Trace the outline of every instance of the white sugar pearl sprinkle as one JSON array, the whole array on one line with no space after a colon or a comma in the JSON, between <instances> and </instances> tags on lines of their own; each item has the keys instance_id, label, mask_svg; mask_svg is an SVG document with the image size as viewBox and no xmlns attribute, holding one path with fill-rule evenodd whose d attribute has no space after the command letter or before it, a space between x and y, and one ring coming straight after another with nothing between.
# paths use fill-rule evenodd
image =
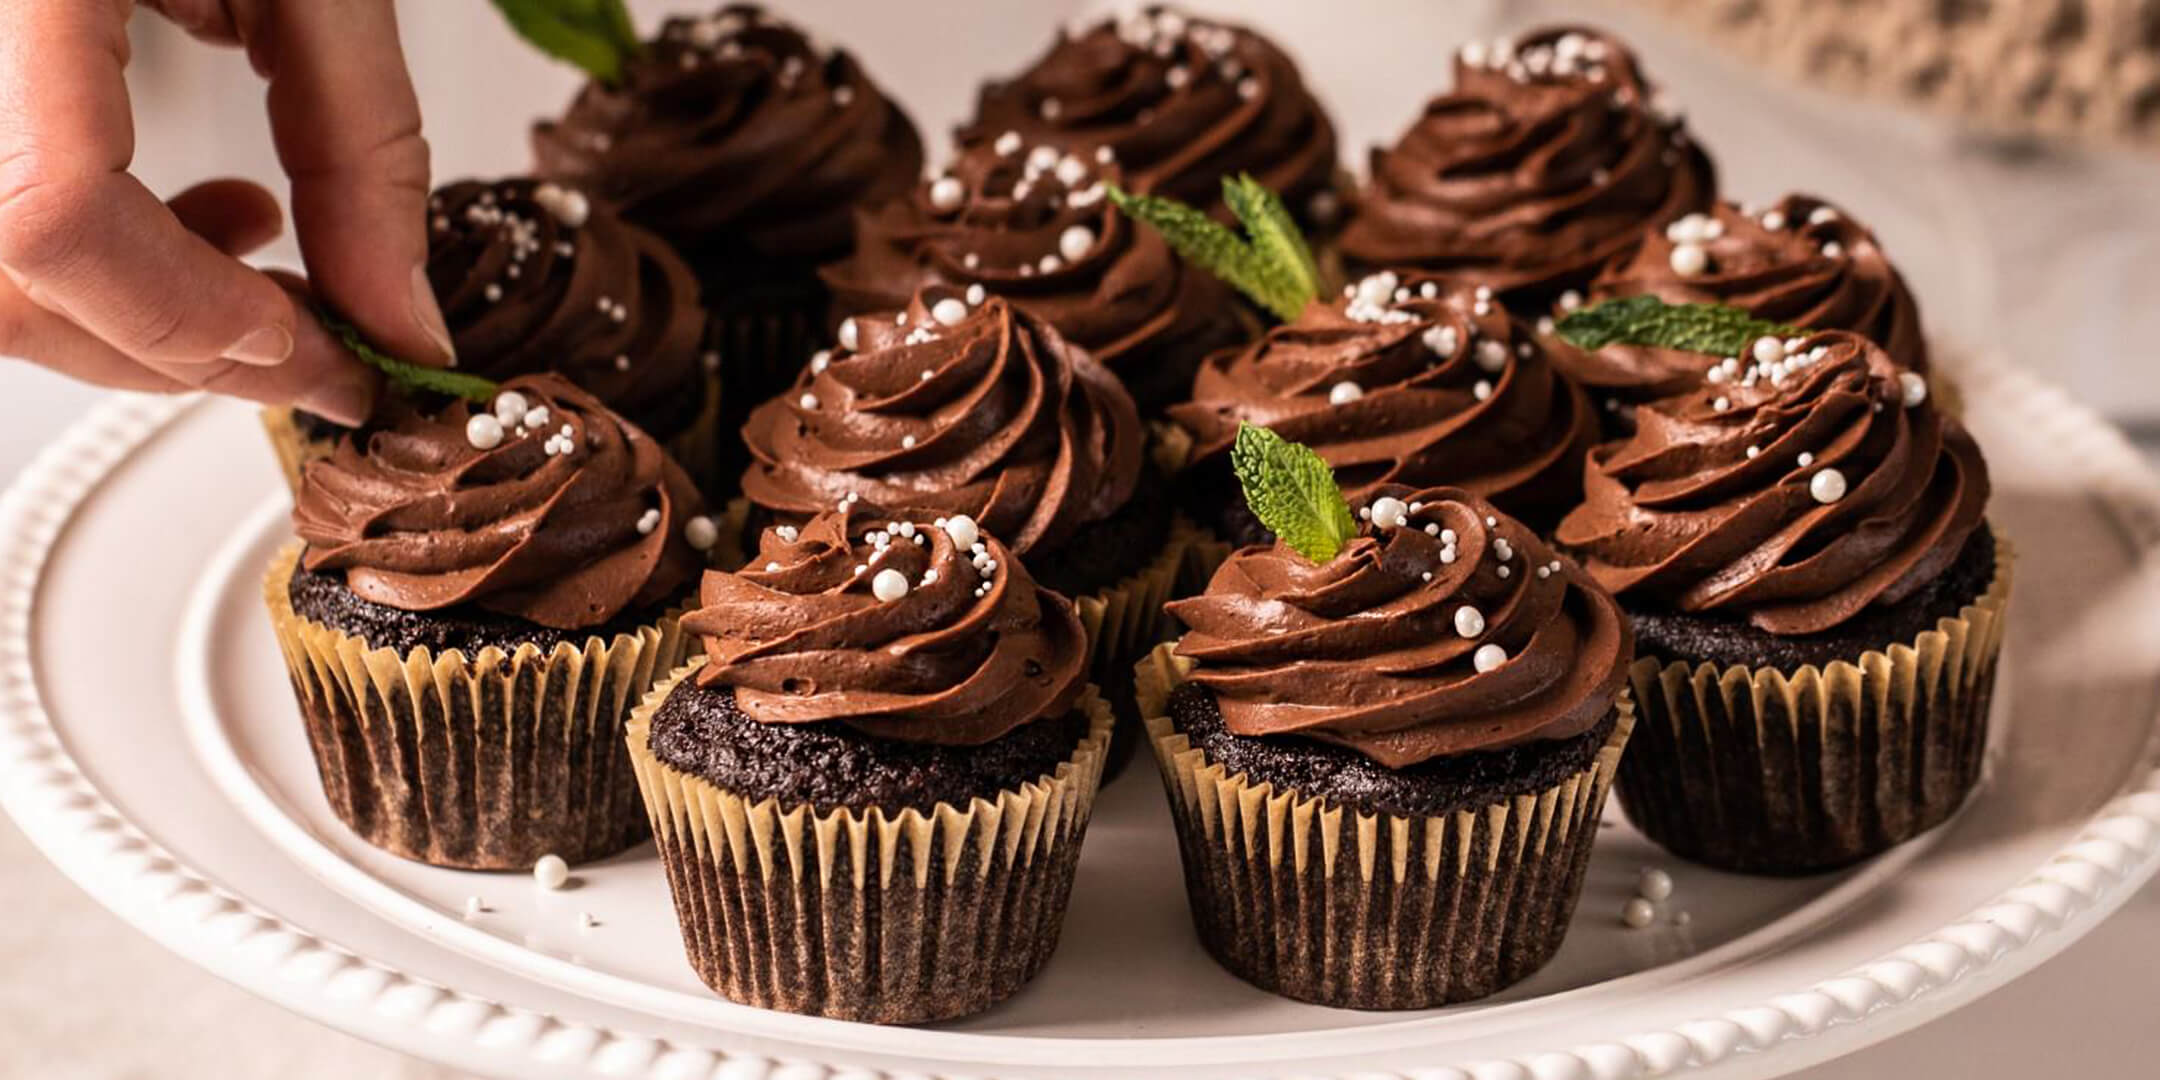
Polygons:
<instances>
[{"instance_id":1,"label":"white sugar pearl sprinkle","mask_svg":"<svg viewBox=\"0 0 2160 1080\"><path fill-rule=\"evenodd\" d=\"M1490 372L1498 372L1507 365L1507 350L1502 342L1488 338L1479 343L1476 352L1476 361L1483 370Z\"/></svg>"},{"instance_id":2,"label":"white sugar pearl sprinkle","mask_svg":"<svg viewBox=\"0 0 2160 1080\"><path fill-rule=\"evenodd\" d=\"M932 307L932 317L943 326L955 326L964 321L968 313L968 307L965 301L958 298L949 297L938 300Z\"/></svg>"},{"instance_id":3,"label":"white sugar pearl sprinkle","mask_svg":"<svg viewBox=\"0 0 2160 1080\"><path fill-rule=\"evenodd\" d=\"M568 883L569 869L565 860L556 854L547 854L540 857L533 866L532 871L536 883L548 890L558 890Z\"/></svg>"},{"instance_id":4,"label":"white sugar pearl sprinkle","mask_svg":"<svg viewBox=\"0 0 2160 1080\"><path fill-rule=\"evenodd\" d=\"M964 548L973 546L981 536L979 530L973 519L966 515L957 515L944 520L942 527L955 545Z\"/></svg>"},{"instance_id":5,"label":"white sugar pearl sprinkle","mask_svg":"<svg viewBox=\"0 0 2160 1080\"><path fill-rule=\"evenodd\" d=\"M838 329L837 338L840 345L850 351L859 351L859 329L855 319L849 318L842 323Z\"/></svg>"},{"instance_id":6,"label":"white sugar pearl sprinkle","mask_svg":"<svg viewBox=\"0 0 2160 1080\"><path fill-rule=\"evenodd\" d=\"M965 302L971 306L978 306L984 303L987 297L986 291L983 285L976 283L968 286L965 295Z\"/></svg>"},{"instance_id":7,"label":"white sugar pearl sprinkle","mask_svg":"<svg viewBox=\"0 0 2160 1080\"><path fill-rule=\"evenodd\" d=\"M958 178L951 176L943 176L934 181L930 186L928 194L930 203L933 209L943 214L959 209L964 200L965 192L964 184Z\"/></svg>"},{"instance_id":8,"label":"white sugar pearl sprinkle","mask_svg":"<svg viewBox=\"0 0 2160 1080\"><path fill-rule=\"evenodd\" d=\"M1691 243L1682 243L1674 247L1669 258L1670 267L1675 273L1685 277L1699 275L1708 269L1708 256L1706 251L1698 245Z\"/></svg>"},{"instance_id":9,"label":"white sugar pearl sprinkle","mask_svg":"<svg viewBox=\"0 0 2160 1080\"><path fill-rule=\"evenodd\" d=\"M1490 382L1485 380L1478 380L1473 386L1472 390L1474 398L1480 402L1490 398L1493 388Z\"/></svg>"},{"instance_id":10,"label":"white sugar pearl sprinkle","mask_svg":"<svg viewBox=\"0 0 2160 1080\"><path fill-rule=\"evenodd\" d=\"M1497 643L1488 643L1479 647L1473 655L1473 664L1476 671L1480 673L1491 672L1504 664L1508 657L1505 649Z\"/></svg>"},{"instance_id":11,"label":"white sugar pearl sprinkle","mask_svg":"<svg viewBox=\"0 0 2160 1080\"><path fill-rule=\"evenodd\" d=\"M873 577L871 587L873 595L881 602L894 602L906 596L909 591L909 580L900 571L888 568L881 570Z\"/></svg>"},{"instance_id":12,"label":"white sugar pearl sprinkle","mask_svg":"<svg viewBox=\"0 0 2160 1080\"><path fill-rule=\"evenodd\" d=\"M810 369L813 374L820 374L827 370L831 361L831 354L829 350L819 350L810 357Z\"/></svg>"},{"instance_id":13,"label":"white sugar pearl sprinkle","mask_svg":"<svg viewBox=\"0 0 2160 1080\"><path fill-rule=\"evenodd\" d=\"M700 515L691 517L684 525L684 538L691 547L701 551L708 550L716 544L719 535L717 525L710 517Z\"/></svg>"},{"instance_id":14,"label":"white sugar pearl sprinkle","mask_svg":"<svg viewBox=\"0 0 2160 1080\"><path fill-rule=\"evenodd\" d=\"M1815 457L1811 452L1803 451L1797 455L1796 459L1798 466L1804 468L1813 464Z\"/></svg>"},{"instance_id":15,"label":"white sugar pearl sprinkle","mask_svg":"<svg viewBox=\"0 0 2160 1080\"><path fill-rule=\"evenodd\" d=\"M1807 220L1810 225L1819 225L1828 223L1837 219L1839 215L1835 209L1827 206L1820 206L1810 213Z\"/></svg>"},{"instance_id":16,"label":"white sugar pearl sprinkle","mask_svg":"<svg viewBox=\"0 0 2160 1080\"><path fill-rule=\"evenodd\" d=\"M471 416L466 424L466 437L472 447L479 450L488 450L500 445L504 437L505 431L502 422L494 415L482 413Z\"/></svg>"},{"instance_id":17,"label":"white sugar pearl sprinkle","mask_svg":"<svg viewBox=\"0 0 2160 1080\"><path fill-rule=\"evenodd\" d=\"M1068 261L1078 261L1085 257L1095 244L1096 236L1092 229L1085 225L1076 224L1068 227L1060 234L1058 242L1059 253Z\"/></svg>"},{"instance_id":18,"label":"white sugar pearl sprinkle","mask_svg":"<svg viewBox=\"0 0 2160 1080\"><path fill-rule=\"evenodd\" d=\"M815 410L819 407L820 401L814 394L806 392L799 397L798 402L799 406L805 410Z\"/></svg>"},{"instance_id":19,"label":"white sugar pearl sprinkle","mask_svg":"<svg viewBox=\"0 0 2160 1080\"><path fill-rule=\"evenodd\" d=\"M1621 919L1626 926L1635 929L1642 929L1651 925L1655 918L1655 909L1649 901L1639 897L1629 899L1622 908Z\"/></svg>"},{"instance_id":20,"label":"white sugar pearl sprinkle","mask_svg":"<svg viewBox=\"0 0 2160 1080\"><path fill-rule=\"evenodd\" d=\"M1812 475L1809 484L1810 495L1819 503L1828 504L1838 502L1847 492L1847 481L1842 472L1834 468L1826 468Z\"/></svg>"},{"instance_id":21,"label":"white sugar pearl sprinkle","mask_svg":"<svg viewBox=\"0 0 2160 1080\"><path fill-rule=\"evenodd\" d=\"M917 435L909 434L902 437L900 444L903 449L913 449L918 443Z\"/></svg>"},{"instance_id":22,"label":"white sugar pearl sprinkle","mask_svg":"<svg viewBox=\"0 0 2160 1080\"><path fill-rule=\"evenodd\" d=\"M1453 619L1455 628L1460 636L1467 638L1474 638L1483 633L1486 628L1486 621L1479 610L1473 607L1465 605L1456 610Z\"/></svg>"},{"instance_id":23,"label":"white sugar pearl sprinkle","mask_svg":"<svg viewBox=\"0 0 2160 1080\"><path fill-rule=\"evenodd\" d=\"M1900 372L1898 376L1902 404L1908 408L1916 407L1928 399L1928 386L1925 378L1916 372Z\"/></svg>"},{"instance_id":24,"label":"white sugar pearl sprinkle","mask_svg":"<svg viewBox=\"0 0 2160 1080\"><path fill-rule=\"evenodd\" d=\"M1338 406L1345 405L1358 400L1363 397L1363 390L1357 383L1350 381L1342 381L1333 385L1329 390L1328 399L1330 404Z\"/></svg>"},{"instance_id":25,"label":"white sugar pearl sprinkle","mask_svg":"<svg viewBox=\"0 0 2160 1080\"><path fill-rule=\"evenodd\" d=\"M1765 336L1756 340L1752 347L1752 356L1759 363L1768 364L1781 361L1786 352L1784 344L1780 339L1772 336Z\"/></svg>"},{"instance_id":26,"label":"white sugar pearl sprinkle","mask_svg":"<svg viewBox=\"0 0 2160 1080\"><path fill-rule=\"evenodd\" d=\"M1001 156L1010 156L1018 152L1023 144L1022 136L1016 131L1007 131L999 136L993 143L993 151Z\"/></svg>"},{"instance_id":27,"label":"white sugar pearl sprinkle","mask_svg":"<svg viewBox=\"0 0 2160 1080\"><path fill-rule=\"evenodd\" d=\"M763 566L766 573L777 573L781 568L781 564L777 561L770 561Z\"/></svg>"},{"instance_id":28,"label":"white sugar pearl sprinkle","mask_svg":"<svg viewBox=\"0 0 2160 1080\"><path fill-rule=\"evenodd\" d=\"M1384 496L1374 501L1371 507L1370 521L1377 527L1386 528L1398 527L1406 522L1408 512L1407 505L1400 499Z\"/></svg>"},{"instance_id":29,"label":"white sugar pearl sprinkle","mask_svg":"<svg viewBox=\"0 0 2160 1080\"><path fill-rule=\"evenodd\" d=\"M1651 867L1642 869L1638 878L1637 891L1642 898L1652 901L1661 901L1670 897L1673 891L1674 883L1670 874L1662 869Z\"/></svg>"}]
</instances>

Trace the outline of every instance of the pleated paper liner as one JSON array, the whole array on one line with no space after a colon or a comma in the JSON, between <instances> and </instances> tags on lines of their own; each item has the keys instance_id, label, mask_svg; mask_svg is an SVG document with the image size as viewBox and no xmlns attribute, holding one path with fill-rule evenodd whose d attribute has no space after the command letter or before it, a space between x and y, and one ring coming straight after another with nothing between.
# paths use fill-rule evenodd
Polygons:
<instances>
[{"instance_id":1,"label":"pleated paper liner","mask_svg":"<svg viewBox=\"0 0 2160 1080\"><path fill-rule=\"evenodd\" d=\"M563 642L547 653L528 643L507 654L493 645L474 656L416 648L402 656L296 614L287 593L301 549L296 543L277 554L265 579L264 597L301 711L325 793L340 820L375 847L428 864L465 869L522 871L550 852L575 865L633 847L649 835L622 737L624 719L649 687L682 660L687 645L674 616L608 640L588 636L582 648Z\"/></svg>"},{"instance_id":2,"label":"pleated paper liner","mask_svg":"<svg viewBox=\"0 0 2160 1080\"><path fill-rule=\"evenodd\" d=\"M1192 917L1202 943L1226 969L1257 986L1296 1000L1359 1009L1418 1009L1485 997L1537 971L1561 944L1579 894L1602 808L1636 718L1626 693L1615 704L1615 728L1588 768L1542 791L1510 797L1481 808L1425 818L1362 813L1229 773L1173 729L1166 702L1193 665L1161 644L1137 668L1140 701L1166 787L1183 860Z\"/></svg>"},{"instance_id":3,"label":"pleated paper liner","mask_svg":"<svg viewBox=\"0 0 2160 1080\"><path fill-rule=\"evenodd\" d=\"M820 816L808 805L783 806L771 798L753 801L663 763L648 748L651 716L679 681L703 666L698 657L651 691L629 721L627 742L673 894L689 961L705 984L732 1001L771 1009L874 1023L921 1023L979 1013L1012 995L1039 971L1056 947L1112 724L1110 712L1092 686L1079 703L1091 719L1087 735L1055 773L962 807L940 802L932 812L834 809Z\"/></svg>"},{"instance_id":4,"label":"pleated paper liner","mask_svg":"<svg viewBox=\"0 0 2160 1080\"><path fill-rule=\"evenodd\" d=\"M1998 535L1995 579L1973 602L1913 640L1821 668L1809 664L1794 671L1637 659L1630 678L1640 714L1635 747L1620 772L1620 803L1639 830L1676 855L1714 867L1763 874L1804 874L1842 867L1886 850L1944 821L1964 802L1980 775L2012 575L2013 548Z\"/></svg>"},{"instance_id":5,"label":"pleated paper liner","mask_svg":"<svg viewBox=\"0 0 2160 1080\"><path fill-rule=\"evenodd\" d=\"M731 433L721 430L721 386L716 376L703 378L704 404L689 427L663 442L666 449L709 498L733 489L737 474L722 471L722 441ZM285 406L270 406L259 410L259 416L290 492L297 494L304 464L329 456L336 447L337 436L310 436L295 409Z\"/></svg>"}]
</instances>

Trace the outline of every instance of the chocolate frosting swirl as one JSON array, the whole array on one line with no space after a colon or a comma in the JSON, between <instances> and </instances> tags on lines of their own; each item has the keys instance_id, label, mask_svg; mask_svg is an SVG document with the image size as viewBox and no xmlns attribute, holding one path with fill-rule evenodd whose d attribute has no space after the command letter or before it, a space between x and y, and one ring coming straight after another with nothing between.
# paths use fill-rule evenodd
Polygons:
<instances>
[{"instance_id":1,"label":"chocolate frosting swirl","mask_svg":"<svg viewBox=\"0 0 2160 1080\"><path fill-rule=\"evenodd\" d=\"M1867 227L1818 197L1792 194L1757 215L1721 202L1710 215L1691 215L1648 229L1639 250L1605 269L1590 288L1594 299L1651 293L1671 303L1718 303L1742 308L1758 317L1809 330L1849 330L1873 339L1901 366L1925 374L1928 354L1916 303L1902 278ZM1575 349L1556 353L1556 358L1589 387L1610 388L1628 400L1678 393L1699 380L1710 357L1684 351L1611 344L1586 356ZM1674 255L1684 245L1703 253L1700 271L1688 257Z\"/></svg>"},{"instance_id":2,"label":"chocolate frosting swirl","mask_svg":"<svg viewBox=\"0 0 2160 1080\"><path fill-rule=\"evenodd\" d=\"M1137 189L1180 199L1228 219L1219 188L1223 177L1248 172L1308 220L1324 225L1334 213L1337 148L1333 123L1306 87L1292 60L1274 43L1247 29L1193 17L1165 7L1153 6L1120 19L1106 19L1076 34L1062 31L1049 50L1018 76L982 86L975 118L955 133L963 145L990 145L1006 133L1071 149L1109 146Z\"/></svg>"},{"instance_id":3,"label":"chocolate frosting swirl","mask_svg":"<svg viewBox=\"0 0 2160 1080\"><path fill-rule=\"evenodd\" d=\"M706 18L672 17L641 54L625 63L619 88L588 82L560 120L537 124L532 137L540 175L580 186L620 207L626 217L670 239L706 274L711 264L732 257L817 263L843 254L850 243L852 207L899 195L915 182L924 164L920 138L911 122L846 52L825 50L800 29L769 17L756 5L733 4Z\"/></svg>"},{"instance_id":4,"label":"chocolate frosting swirl","mask_svg":"<svg viewBox=\"0 0 2160 1080\"><path fill-rule=\"evenodd\" d=\"M888 317L858 317L842 325L839 351L814 355L791 391L754 409L743 432L753 458L741 484L750 501L792 524L850 501L894 515L970 516L1022 554L1055 547L1081 526L1108 517L1130 498L1142 467L1142 436L1135 406L1116 378L1040 320L995 296L972 306L950 289L930 288L916 295L907 310Z\"/></svg>"},{"instance_id":5,"label":"chocolate frosting swirl","mask_svg":"<svg viewBox=\"0 0 2160 1080\"><path fill-rule=\"evenodd\" d=\"M1471 277L1502 291L1518 306L1540 308L1562 289L1585 287L1603 264L1639 244L1644 226L1710 207L1717 186L1712 164L1639 72L1634 56L1617 40L1588 28L1555 27L1534 32L1515 43L1466 45L1455 60L1455 91L1432 99L1395 146L1371 153L1370 179L1340 240L1341 249L1354 267L1411 267Z\"/></svg>"},{"instance_id":6,"label":"chocolate frosting swirl","mask_svg":"<svg viewBox=\"0 0 2160 1080\"><path fill-rule=\"evenodd\" d=\"M1197 354L1243 336L1229 292L1215 277L1184 264L1155 230L1138 227L1105 197L1105 186L1124 182L1121 170L1084 153L1062 152L1047 144L1025 147L1010 142L965 150L948 171L919 185L911 194L860 215L856 251L848 260L826 266L820 273L834 297L834 318L900 310L924 285L981 286L1047 323L1133 385L1187 351Z\"/></svg>"},{"instance_id":7,"label":"chocolate frosting swirl","mask_svg":"<svg viewBox=\"0 0 2160 1080\"><path fill-rule=\"evenodd\" d=\"M660 239L626 222L576 189L525 178L490 183L468 180L447 185L432 195L428 277L448 321L462 370L498 380L557 370L660 438L688 426L704 400L701 347L706 322L695 279Z\"/></svg>"},{"instance_id":8,"label":"chocolate frosting swirl","mask_svg":"<svg viewBox=\"0 0 2160 1080\"><path fill-rule=\"evenodd\" d=\"M1768 363L1725 360L1693 390L1640 407L1635 434L1594 450L1586 469L1584 505L1567 515L1555 539L1581 554L1591 576L1622 597L1683 612L1740 616L1770 634L1805 635L1834 627L1874 604L1892 605L1942 574L1982 520L1990 488L1986 465L1969 434L1926 401L1926 378L1897 367L1883 350L1856 334L1834 330L1789 342L1782 359Z\"/></svg>"},{"instance_id":9,"label":"chocolate frosting swirl","mask_svg":"<svg viewBox=\"0 0 2160 1080\"><path fill-rule=\"evenodd\" d=\"M409 611L433 611L468 604L561 630L597 626L623 612L668 601L704 563L685 535L704 511L687 476L654 441L559 375L537 375L510 380L486 412L459 401L427 414L402 397L389 399L370 426L343 436L330 456L306 465L294 512L295 530L307 546L301 562L309 571L343 571L346 587L362 599Z\"/></svg>"},{"instance_id":10,"label":"chocolate frosting swirl","mask_svg":"<svg viewBox=\"0 0 2160 1080\"><path fill-rule=\"evenodd\" d=\"M1368 524L1331 561L1317 566L1283 544L1242 548L1217 571L1203 595L1173 602L1168 609L1189 627L1176 652L1197 662L1188 678L1213 691L1228 731L1241 736L1295 735L1348 747L1391 769L1439 757L1575 736L1593 728L1613 707L1632 659L1633 634L1613 599L1570 562L1558 558L1528 529L1461 489L1391 487L1364 509Z\"/></svg>"},{"instance_id":11,"label":"chocolate frosting swirl","mask_svg":"<svg viewBox=\"0 0 2160 1080\"><path fill-rule=\"evenodd\" d=\"M1240 423L1251 423L1311 447L1334 468L1338 482L1353 500L1368 499L1381 484L1426 486L1448 481L1521 516L1553 520L1578 494L1580 462L1596 439L1596 419L1584 393L1549 364L1543 342L1498 304L1489 291L1381 272L1348 287L1345 299L1309 306L1297 321L1276 327L1250 347L1213 354L1201 365L1190 403L1171 407L1170 417L1193 435L1192 464L1226 458Z\"/></svg>"},{"instance_id":12,"label":"chocolate frosting swirl","mask_svg":"<svg viewBox=\"0 0 2160 1080\"><path fill-rule=\"evenodd\" d=\"M702 637L708 660L697 676L702 687L733 687L738 708L758 722L788 724L836 721L872 736L923 743L980 746L1028 722L1068 714L1084 684L1085 635L1071 602L1037 584L1004 544L967 519L882 523L861 514L837 512L814 516L805 526L767 529L750 567L738 573L709 572L703 582L700 608L684 617L684 630Z\"/></svg>"}]
</instances>

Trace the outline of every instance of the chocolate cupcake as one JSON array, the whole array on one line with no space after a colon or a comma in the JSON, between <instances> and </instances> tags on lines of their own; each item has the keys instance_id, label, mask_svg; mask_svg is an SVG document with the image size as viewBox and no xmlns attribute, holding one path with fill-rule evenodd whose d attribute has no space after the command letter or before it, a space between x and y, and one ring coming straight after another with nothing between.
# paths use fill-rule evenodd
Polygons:
<instances>
[{"instance_id":1,"label":"chocolate cupcake","mask_svg":"<svg viewBox=\"0 0 2160 1080\"><path fill-rule=\"evenodd\" d=\"M904 311L843 322L837 350L816 355L789 392L754 409L743 433L753 460L742 481L751 529L772 523L800 526L817 513L845 508L895 519L966 516L1006 542L1044 584L1074 598L1090 634L1090 670L1114 688L1139 654L1161 638L1162 606L1179 578L1197 533L1174 514L1168 486L1144 461L1142 428L1132 401L1115 377L1039 318L1000 298L935 285L919 292Z\"/></svg>"},{"instance_id":2,"label":"chocolate cupcake","mask_svg":"<svg viewBox=\"0 0 2160 1080\"><path fill-rule=\"evenodd\" d=\"M914 125L845 51L828 50L804 32L747 4L731 4L709 17L671 17L654 40L625 62L615 86L589 81L560 119L537 124L532 137L539 175L586 190L675 245L697 275L714 319L710 346L718 352L729 399L745 409L789 384L813 346L826 302L815 267L845 255L852 247L852 212L906 192L923 172L923 150Z\"/></svg>"},{"instance_id":3,"label":"chocolate cupcake","mask_svg":"<svg viewBox=\"0 0 2160 1080\"><path fill-rule=\"evenodd\" d=\"M1455 90L1435 98L1393 147L1372 151L1369 179L1340 238L1339 251L1352 272L1411 267L1488 284L1513 308L1533 317L1544 312L1565 289L1585 290L1603 265L1637 247L1645 229L1712 206L1716 187L1715 170L1622 43L1594 29L1555 27L1532 32L1516 41L1465 45L1455 57Z\"/></svg>"},{"instance_id":4,"label":"chocolate cupcake","mask_svg":"<svg viewBox=\"0 0 2160 1080\"><path fill-rule=\"evenodd\" d=\"M458 401L431 413L395 398L369 427L342 437L331 455L306 465L293 517L301 544L279 553L266 580L265 596L329 802L342 821L370 843L405 858L466 869L522 869L551 852L575 864L624 850L646 836L620 726L641 695L686 654L675 616L716 532L687 477L655 442L559 375L512 379L483 411Z\"/></svg>"},{"instance_id":5,"label":"chocolate cupcake","mask_svg":"<svg viewBox=\"0 0 2160 1080\"><path fill-rule=\"evenodd\" d=\"M719 994L748 1005L859 1021L917 1023L968 1015L995 1006L1036 974L1054 951L1111 728L1111 716L1085 677L1086 636L1072 603L1035 583L1010 548L963 517L890 523L861 512L839 511L766 531L750 569L706 575L700 608L683 619L706 653L649 694L630 720L627 742L669 879L691 967Z\"/></svg>"},{"instance_id":6,"label":"chocolate cupcake","mask_svg":"<svg viewBox=\"0 0 2160 1080\"><path fill-rule=\"evenodd\" d=\"M1183 262L1155 230L1139 226L1117 210L1106 195L1106 186L1125 182L1121 169L1086 151L1061 152L1047 143L1028 147L1018 136L965 150L946 172L926 181L911 194L860 215L856 253L820 272L834 298L833 319L903 310L922 286L976 287L997 294L1046 323L1120 377L1145 414L1183 396L1202 355L1248 339L1259 329L1247 310L1217 278Z\"/></svg>"},{"instance_id":7,"label":"chocolate cupcake","mask_svg":"<svg viewBox=\"0 0 2160 1080\"><path fill-rule=\"evenodd\" d=\"M1342 179L1333 124L1284 51L1249 29L1186 15L1161 5L1072 32L1062 31L1049 50L1019 75L982 86L975 118L955 133L964 146L994 145L1011 134L1026 142L1088 153L1107 146L1137 191L1171 197L1232 220L1221 198L1221 179L1247 172L1281 196L1307 229L1324 233L1340 216Z\"/></svg>"},{"instance_id":8,"label":"chocolate cupcake","mask_svg":"<svg viewBox=\"0 0 2160 1080\"><path fill-rule=\"evenodd\" d=\"M1224 539L1238 545L1266 542L1266 534L1245 505L1228 462L1241 423L1262 426L1318 451L1352 501L1369 501L1382 485L1457 485L1542 529L1580 500L1580 462L1595 441L1598 423L1583 392L1548 362L1545 342L1498 304L1490 289L1382 271L1347 287L1341 300L1310 305L1296 321L1276 327L1250 346L1208 356L1194 382L1190 400L1168 410L1187 446L1172 446L1169 454L1182 457L1191 502Z\"/></svg>"},{"instance_id":9,"label":"chocolate cupcake","mask_svg":"<svg viewBox=\"0 0 2160 1080\"><path fill-rule=\"evenodd\" d=\"M1849 330L1874 340L1903 368L1928 376L1928 350L1916 304L1905 282L1867 227L1819 198L1795 194L1758 213L1722 201L1710 214L1691 213L1647 230L1636 252L1606 268L1588 289L1591 300L1649 294L1671 303L1716 303L1738 308L1761 319L1813 330ZM1624 418L1631 406L1698 386L1707 367L1721 359L1690 351L1629 344L1610 344L1593 351L1555 347L1555 360L1600 401L1616 402L1615 414ZM1563 313L1579 306L1582 294L1563 294L1557 303Z\"/></svg>"},{"instance_id":10,"label":"chocolate cupcake","mask_svg":"<svg viewBox=\"0 0 2160 1080\"><path fill-rule=\"evenodd\" d=\"M1625 690L1631 631L1612 598L1523 526L1461 489L1387 487L1361 508L1367 524L1319 563L1284 543L1240 549L1217 572L1203 595L1170 605L1190 631L1139 667L1140 699L1174 814L1195 926L1206 949L1233 974L1277 994L1333 1007L1422 1009L1487 996L1539 969L1558 948L1578 896L1604 799L1635 720Z\"/></svg>"},{"instance_id":11,"label":"chocolate cupcake","mask_svg":"<svg viewBox=\"0 0 2160 1080\"><path fill-rule=\"evenodd\" d=\"M693 277L666 245L573 188L521 178L493 182L461 181L442 186L430 198L428 278L452 333L460 371L497 381L546 372L560 373L664 446L704 485L718 480L719 387L702 362L707 321ZM265 417L293 489L297 490L301 465L330 451L344 429L282 408Z\"/></svg>"},{"instance_id":12,"label":"chocolate cupcake","mask_svg":"<svg viewBox=\"0 0 2160 1080\"><path fill-rule=\"evenodd\" d=\"M1876 854L1945 820L1978 779L2010 581L2010 551L1983 519L1990 488L1986 464L1970 436L1929 402L1927 377L1898 367L1883 350L1855 333L1832 331L1786 341L1764 339L1747 363L1725 359L1691 391L1643 405L1633 436L1601 446L1588 461L1585 504L1564 520L1556 540L1580 554L1590 574L1617 595L1634 621L1642 654L1630 676L1645 723L1620 779L1622 803L1641 830L1678 855L1724 868L1779 875L1827 870Z\"/></svg>"}]
</instances>

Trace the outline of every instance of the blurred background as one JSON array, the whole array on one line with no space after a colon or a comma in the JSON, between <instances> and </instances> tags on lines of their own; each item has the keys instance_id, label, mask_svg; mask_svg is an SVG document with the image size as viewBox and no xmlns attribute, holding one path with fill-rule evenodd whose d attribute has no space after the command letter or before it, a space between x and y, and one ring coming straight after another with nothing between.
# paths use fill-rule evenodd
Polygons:
<instances>
[{"instance_id":1,"label":"blurred background","mask_svg":"<svg viewBox=\"0 0 2160 1080\"><path fill-rule=\"evenodd\" d=\"M1631 39L1718 162L1724 195L1761 203L1795 189L1830 196L1872 225L1919 295L1930 332L1948 345L1997 352L2059 381L2153 448L2160 444L2160 0L1608 0L1571 4L1501 0L1215 0L1190 8L1255 25L1287 47L1336 119L1349 166L1361 171L1367 146L1391 139L1446 82L1456 44L1548 21L1595 21ZM11 912L0 933L0 1078L263 1077L440 1077L444 1074L295 1019L172 958L86 900L0 820L0 891ZM2160 959L2160 887L2150 888L2100 931L2020 983L1948 1019L1807 1075L1809 1080L1946 1075L1992 1080L2074 1065L2083 1077L2152 1076L2160 1039L2149 1012L2154 962ZM851 50L914 116L933 152L970 108L977 81L1024 66L1061 25L1117 6L1055 0L767 0L775 10ZM578 80L513 39L485 0L404 0L398 5L439 181L522 170L528 122L567 103ZM134 21L137 173L163 194L216 175L243 175L281 190L255 78L238 54L205 47L148 14ZM10 364L0 400L0 473L11 475L95 396L29 365ZM686 0L630 0L643 26L693 5ZM265 261L297 265L289 239Z\"/></svg>"}]
</instances>

